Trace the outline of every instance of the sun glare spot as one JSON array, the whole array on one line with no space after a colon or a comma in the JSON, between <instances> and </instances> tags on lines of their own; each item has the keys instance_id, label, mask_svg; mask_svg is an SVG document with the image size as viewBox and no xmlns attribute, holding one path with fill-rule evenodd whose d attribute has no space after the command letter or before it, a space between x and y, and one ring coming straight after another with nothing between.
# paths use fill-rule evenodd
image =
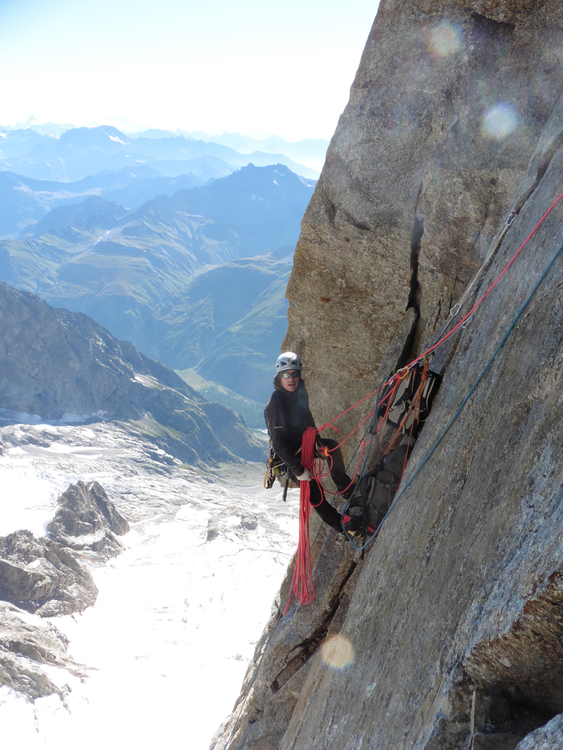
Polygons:
<instances>
[{"instance_id":1,"label":"sun glare spot","mask_svg":"<svg viewBox=\"0 0 563 750\"><path fill-rule=\"evenodd\" d=\"M482 127L482 132L484 136L498 140L502 139L514 132L518 126L519 120L517 112L511 105L504 103L499 103L486 111L483 118Z\"/></svg>"},{"instance_id":2,"label":"sun glare spot","mask_svg":"<svg viewBox=\"0 0 563 750\"><path fill-rule=\"evenodd\" d=\"M340 635L336 635L327 641L321 648L321 655L323 660L327 665L336 669L343 669L351 665L355 659L355 653L353 645L347 639Z\"/></svg>"},{"instance_id":3,"label":"sun glare spot","mask_svg":"<svg viewBox=\"0 0 563 750\"><path fill-rule=\"evenodd\" d=\"M447 21L443 21L430 31L430 35L429 46L432 53L440 57L446 57L459 51L461 47L460 31L454 25Z\"/></svg>"}]
</instances>

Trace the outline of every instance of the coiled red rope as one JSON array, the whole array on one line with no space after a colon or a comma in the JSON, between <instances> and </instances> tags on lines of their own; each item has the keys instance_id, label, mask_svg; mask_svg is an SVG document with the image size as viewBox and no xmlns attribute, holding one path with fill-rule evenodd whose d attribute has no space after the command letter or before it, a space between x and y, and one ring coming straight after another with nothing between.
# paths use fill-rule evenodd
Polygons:
<instances>
[{"instance_id":1,"label":"coiled red rope","mask_svg":"<svg viewBox=\"0 0 563 750\"><path fill-rule=\"evenodd\" d=\"M300 490L299 533L296 561L290 591L294 593L300 603L305 605L310 603L314 598L315 594L312 577L312 570L309 531L309 518L312 508L310 501L310 489L308 481L300 481ZM315 445L317 432L315 427L308 427L303 435L302 442L301 462L304 468L309 470L313 477L314 471ZM283 613L284 617L289 608L290 600L289 596ZM316 481L320 484L319 480L315 478Z\"/></svg>"}]
</instances>

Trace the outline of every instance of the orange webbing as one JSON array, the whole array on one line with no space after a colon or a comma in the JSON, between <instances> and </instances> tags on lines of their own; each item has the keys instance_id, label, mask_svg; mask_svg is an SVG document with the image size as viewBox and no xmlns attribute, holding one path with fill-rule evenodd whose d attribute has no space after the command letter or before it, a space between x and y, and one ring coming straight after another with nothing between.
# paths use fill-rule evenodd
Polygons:
<instances>
[{"instance_id":1,"label":"orange webbing","mask_svg":"<svg viewBox=\"0 0 563 750\"><path fill-rule=\"evenodd\" d=\"M420 384L413 399L412 403L400 423L390 443L387 451L387 455L393 450L395 441L400 434L413 409L415 412L409 436L411 438L415 422L418 423L420 411L420 403L424 386L427 376L429 366L427 361L425 361L422 372Z\"/></svg>"}]
</instances>

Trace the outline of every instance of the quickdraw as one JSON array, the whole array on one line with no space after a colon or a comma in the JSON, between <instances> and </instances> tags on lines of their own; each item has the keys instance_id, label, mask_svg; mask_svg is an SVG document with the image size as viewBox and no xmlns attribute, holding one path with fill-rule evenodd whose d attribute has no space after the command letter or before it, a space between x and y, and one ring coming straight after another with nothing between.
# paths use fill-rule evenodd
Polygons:
<instances>
[{"instance_id":1,"label":"quickdraw","mask_svg":"<svg viewBox=\"0 0 563 750\"><path fill-rule=\"evenodd\" d=\"M266 462L266 471L264 479L264 488L268 489L272 488L277 478L286 473L286 468L284 464L275 453L273 448L271 445Z\"/></svg>"}]
</instances>

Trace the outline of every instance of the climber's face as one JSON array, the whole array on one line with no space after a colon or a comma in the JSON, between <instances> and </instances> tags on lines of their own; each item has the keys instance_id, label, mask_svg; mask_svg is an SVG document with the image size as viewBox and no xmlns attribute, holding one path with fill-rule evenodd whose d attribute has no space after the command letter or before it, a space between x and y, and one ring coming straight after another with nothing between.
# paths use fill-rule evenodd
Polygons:
<instances>
[{"instance_id":1,"label":"climber's face","mask_svg":"<svg viewBox=\"0 0 563 750\"><path fill-rule=\"evenodd\" d=\"M284 389L290 392L294 392L298 388L300 380L300 373L297 371L286 371L281 373L281 383Z\"/></svg>"}]
</instances>

